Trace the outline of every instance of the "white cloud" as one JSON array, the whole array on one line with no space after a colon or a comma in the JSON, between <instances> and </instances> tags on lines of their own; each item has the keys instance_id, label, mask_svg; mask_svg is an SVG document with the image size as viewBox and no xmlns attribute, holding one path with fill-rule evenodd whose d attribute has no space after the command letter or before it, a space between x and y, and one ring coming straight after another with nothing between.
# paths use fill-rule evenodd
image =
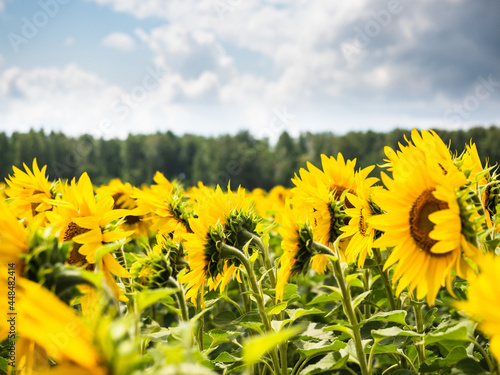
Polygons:
<instances>
[{"instance_id":1,"label":"white cloud","mask_svg":"<svg viewBox=\"0 0 500 375\"><path fill-rule=\"evenodd\" d=\"M115 32L106 36L102 41L102 45L107 47L116 49L124 51L130 51L134 50L136 46L135 42L133 38L127 34L119 32Z\"/></svg>"},{"instance_id":2,"label":"white cloud","mask_svg":"<svg viewBox=\"0 0 500 375\"><path fill-rule=\"evenodd\" d=\"M63 45L68 46L72 46L74 45L76 41L74 37L68 37L63 41Z\"/></svg>"},{"instance_id":3,"label":"white cloud","mask_svg":"<svg viewBox=\"0 0 500 375\"><path fill-rule=\"evenodd\" d=\"M2 12L5 8L5 2L2 0L0 0L0 12Z\"/></svg>"}]
</instances>

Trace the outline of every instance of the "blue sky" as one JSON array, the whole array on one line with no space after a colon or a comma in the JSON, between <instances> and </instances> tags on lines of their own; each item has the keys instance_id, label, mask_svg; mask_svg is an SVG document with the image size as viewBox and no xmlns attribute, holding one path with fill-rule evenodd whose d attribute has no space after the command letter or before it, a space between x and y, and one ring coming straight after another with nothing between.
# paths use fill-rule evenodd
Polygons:
<instances>
[{"instance_id":1,"label":"blue sky","mask_svg":"<svg viewBox=\"0 0 500 375\"><path fill-rule=\"evenodd\" d=\"M90 133L99 137L124 137L129 133L147 133L170 130L178 134L189 133L217 135L248 129L256 136L274 138L285 129L291 133L329 131L341 134L351 130L386 131L396 127L457 129L477 125L500 124L500 35L498 28L499 0L468 1L464 0L421 1L401 0L305 1L267 0L42 0L38 1L0 0L0 131L26 131L30 128L61 131L71 135Z\"/></svg>"}]
</instances>

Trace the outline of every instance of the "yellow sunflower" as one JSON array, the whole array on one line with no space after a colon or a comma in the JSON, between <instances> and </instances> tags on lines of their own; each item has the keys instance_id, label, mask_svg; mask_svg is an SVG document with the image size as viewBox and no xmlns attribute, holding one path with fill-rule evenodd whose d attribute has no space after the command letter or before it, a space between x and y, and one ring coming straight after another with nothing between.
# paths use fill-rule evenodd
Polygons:
<instances>
[{"instance_id":1,"label":"yellow sunflower","mask_svg":"<svg viewBox=\"0 0 500 375\"><path fill-rule=\"evenodd\" d=\"M77 266L84 266L90 269L94 269L96 261L96 253L103 245L126 239L135 231L118 231L111 223L130 214L130 210L120 209L113 209L114 203L112 196L95 197L92 184L87 173L83 173L77 184L73 178L70 185L61 185L61 198L48 201L55 206L53 212L48 212L47 217L59 233L60 242L74 240L68 263ZM117 299L127 300L118 286L113 276L124 277L131 277L130 273L120 265L113 255L106 253L99 262L99 268L103 273L107 284Z\"/></svg>"},{"instance_id":2,"label":"yellow sunflower","mask_svg":"<svg viewBox=\"0 0 500 375\"><path fill-rule=\"evenodd\" d=\"M349 218L346 214L345 209L354 207L346 197L348 193L356 196L357 189L366 189L375 183L377 179L368 177L373 168L372 166L356 172L355 167L356 160L345 160L340 152L336 158L321 155L323 171L308 163L308 170L303 169L299 170L300 178L296 175L292 181L296 187L292 189L292 202L294 209L302 212L311 222L316 240L320 243L333 249L336 242L340 250L340 257L344 257L344 251L349 241L347 236L342 236L341 228L349 222ZM322 264L326 264L324 258Z\"/></svg>"},{"instance_id":3,"label":"yellow sunflower","mask_svg":"<svg viewBox=\"0 0 500 375\"><path fill-rule=\"evenodd\" d=\"M187 210L187 205L181 190L175 187L158 171L153 180L157 183L149 188L139 189L135 187L132 195L137 201L137 208L132 210L132 214L141 217L143 221L151 221L150 229L155 232L159 232L163 234L172 234L177 240L182 234L190 231L188 219L191 213Z\"/></svg>"},{"instance_id":4,"label":"yellow sunflower","mask_svg":"<svg viewBox=\"0 0 500 375\"><path fill-rule=\"evenodd\" d=\"M283 222L279 230L282 237L281 245L283 253L279 261L279 267L276 286L276 301L282 300L285 286L289 278L295 275L307 272L310 264L312 269L322 275L330 267L328 257L317 252L314 246L313 231L308 219L287 205L283 214Z\"/></svg>"},{"instance_id":5,"label":"yellow sunflower","mask_svg":"<svg viewBox=\"0 0 500 375\"><path fill-rule=\"evenodd\" d=\"M446 284L450 288L453 278L452 269L461 277L465 278L469 267L462 255L463 251L468 256L472 256L474 247L467 243L462 233L462 224L460 208L457 196L457 189L467 183L465 176L455 168L451 168L444 174L442 161L434 161L427 158L426 162L418 155L407 155L420 150L407 149L401 156L393 172L394 180L382 173L382 178L387 190L379 190L375 196L375 201L387 214L372 216L366 220L370 226L386 233L374 242L373 247L390 247L395 246L384 267L385 269L397 262L392 283L399 283L396 291L398 295L408 286L411 293L416 287L417 298L421 299L427 296L428 303L432 305L441 286ZM413 173L403 175L399 171L406 167Z\"/></svg>"},{"instance_id":6,"label":"yellow sunflower","mask_svg":"<svg viewBox=\"0 0 500 375\"><path fill-rule=\"evenodd\" d=\"M363 267L366 259L367 255L372 255L372 249L375 238L379 233L367 222L374 213L380 213L380 209L374 203L371 196L371 191L374 191L380 187L371 187L368 190L362 187L357 189L357 195L347 193L347 198L353 207L345 209L346 215L350 218L348 224L340 228L343 233L340 238L350 238L345 250L345 255L348 262L353 262L357 260L358 267ZM363 186L360 182L359 186Z\"/></svg>"},{"instance_id":7,"label":"yellow sunflower","mask_svg":"<svg viewBox=\"0 0 500 375\"><path fill-rule=\"evenodd\" d=\"M186 298L190 299L195 303L198 294L200 293L203 299L205 282L211 290L219 287L222 292L239 265L235 259L225 260L218 247L227 240L224 226L227 222L231 212L240 210L244 205L248 205L244 190L239 188L236 193L229 189L225 195L218 185L215 191L211 191L205 200L200 200L200 205L197 210L197 217L191 217L188 222L193 233L186 233L182 234L183 245L187 252L186 259L189 265L189 271L179 280L183 283L187 283L187 289ZM204 191L204 196L208 193Z\"/></svg>"},{"instance_id":8,"label":"yellow sunflower","mask_svg":"<svg viewBox=\"0 0 500 375\"><path fill-rule=\"evenodd\" d=\"M16 326L18 338L16 346L16 370L30 375L34 371L49 370L49 358L61 363L66 363L75 365L89 373L96 374L105 374L100 367L101 358L91 343L92 334L70 307L65 304L49 291L40 285L19 276L16 280L16 287L15 318L20 324ZM6 290L8 281L6 268L1 266L0 283L2 290ZM0 311L4 317L10 311L5 298L0 301ZM7 320L3 319L0 324L1 340L6 339Z\"/></svg>"},{"instance_id":9,"label":"yellow sunflower","mask_svg":"<svg viewBox=\"0 0 500 375\"><path fill-rule=\"evenodd\" d=\"M18 220L12 212L10 205L0 199L0 264L4 264L13 263L20 264L20 255L28 251L28 245L26 241L28 234L28 230ZM15 268L19 271L20 267Z\"/></svg>"},{"instance_id":10,"label":"yellow sunflower","mask_svg":"<svg viewBox=\"0 0 500 375\"><path fill-rule=\"evenodd\" d=\"M53 198L52 183L48 181L46 174L47 166L43 166L40 171L35 157L32 166L32 172L24 163L25 172L13 166L14 175L6 179L8 186L5 192L8 197L12 199L11 207L15 210L16 214L19 218L26 218L28 222L35 221L37 225L44 225L46 221L45 218L45 212L50 210L53 207L45 200Z\"/></svg>"},{"instance_id":11,"label":"yellow sunflower","mask_svg":"<svg viewBox=\"0 0 500 375\"><path fill-rule=\"evenodd\" d=\"M114 201L114 209L123 209L132 210L137 208L137 201L133 198L134 190L133 186L129 183L124 183L119 179L113 179L107 185L103 185L95 190L98 195L110 195ZM125 216L122 227L125 230L135 230L137 234L148 236L148 226L143 216L130 215Z\"/></svg>"},{"instance_id":12,"label":"yellow sunflower","mask_svg":"<svg viewBox=\"0 0 500 375\"><path fill-rule=\"evenodd\" d=\"M479 273L477 277L471 280L467 292L467 301L463 301L456 303L456 307L463 310L475 320L479 322L479 327L490 339L490 349L497 361L500 361L500 291L498 287L500 284L500 257L490 253L480 255L476 260L479 268Z\"/></svg>"}]
</instances>

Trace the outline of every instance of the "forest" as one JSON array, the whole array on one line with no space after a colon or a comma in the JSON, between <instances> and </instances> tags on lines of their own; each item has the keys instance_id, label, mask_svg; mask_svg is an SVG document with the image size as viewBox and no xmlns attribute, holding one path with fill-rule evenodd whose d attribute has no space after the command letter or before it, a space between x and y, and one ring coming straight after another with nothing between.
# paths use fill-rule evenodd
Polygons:
<instances>
[{"instance_id":1,"label":"forest","mask_svg":"<svg viewBox=\"0 0 500 375\"><path fill-rule=\"evenodd\" d=\"M209 137L188 134L180 136L170 132L141 135L130 135L125 139L96 139L86 134L76 138L55 132L47 134L42 130L25 133L15 132L8 136L5 132L0 133L0 177L1 181L13 173L12 166L30 165L35 156L40 166L47 165L47 172L50 179L71 179L86 171L96 185L107 183L112 178L118 178L136 185L144 183L151 184L155 171L161 171L169 180L177 179L186 186L195 185L199 180L205 184L226 186L229 181L235 187L240 185L248 189L259 187L268 190L276 185L292 186L291 179L298 170L309 162L319 166L321 154L336 156L340 152L347 158L357 158L357 167L383 163L385 145L395 148L399 142L406 144L405 137L411 135L409 130L396 129L386 133L374 132L350 132L344 135L336 135L332 133L304 133L295 138L283 131L275 145L270 143L268 139L257 139L247 131L232 135ZM436 130L445 143L449 144L452 151L463 150L465 143L475 142L480 152L481 161L489 160L489 165L500 163L500 127L485 127L476 127L465 130Z\"/></svg>"}]
</instances>

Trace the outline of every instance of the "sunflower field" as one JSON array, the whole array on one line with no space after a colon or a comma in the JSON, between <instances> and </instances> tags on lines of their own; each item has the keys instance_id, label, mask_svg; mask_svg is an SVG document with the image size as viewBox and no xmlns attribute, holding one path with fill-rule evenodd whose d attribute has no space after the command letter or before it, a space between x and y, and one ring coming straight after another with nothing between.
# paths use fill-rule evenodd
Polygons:
<instances>
[{"instance_id":1,"label":"sunflower field","mask_svg":"<svg viewBox=\"0 0 500 375\"><path fill-rule=\"evenodd\" d=\"M414 131L397 150L385 147L386 159L379 165L357 170L355 160L345 160L341 154L321 157L321 166L309 163L292 177L293 189L277 186L269 192L232 187L184 186L157 172L152 185L134 186L116 179L103 186L94 186L86 172L71 181L52 181L36 160L22 170L14 166L12 175L0 187L0 282L2 289L0 335L0 372L5 374L106 375L151 374L272 374L276 375L339 374L499 374L500 344L500 186L495 166L483 166L474 142L466 145L463 153L454 155L434 131Z\"/></svg>"}]
</instances>

